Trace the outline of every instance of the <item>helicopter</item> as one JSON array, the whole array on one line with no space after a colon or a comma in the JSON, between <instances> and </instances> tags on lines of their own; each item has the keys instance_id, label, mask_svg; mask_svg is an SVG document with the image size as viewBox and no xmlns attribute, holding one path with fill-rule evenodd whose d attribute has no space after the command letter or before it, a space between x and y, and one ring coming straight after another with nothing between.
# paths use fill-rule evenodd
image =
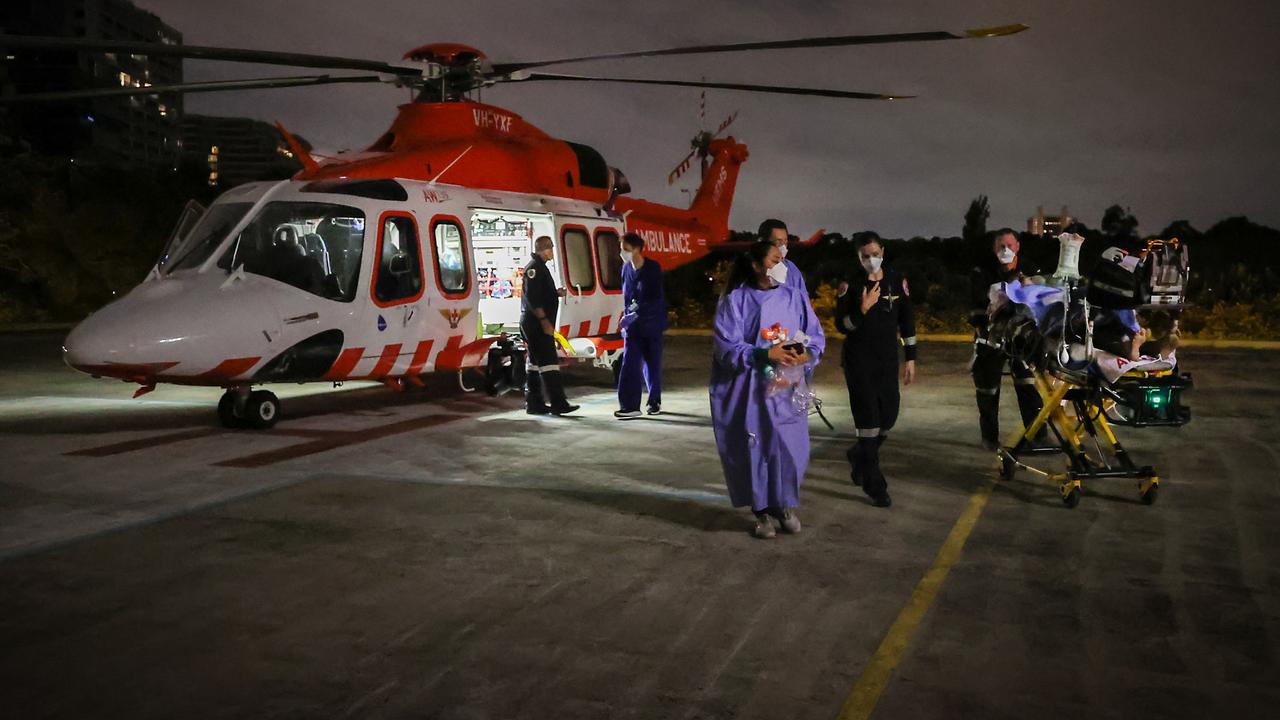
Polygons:
<instances>
[{"instance_id":1,"label":"helicopter","mask_svg":"<svg viewBox=\"0 0 1280 720\"><path fill-rule=\"evenodd\" d=\"M396 389L421 385L425 373L484 369L485 389L492 395L523 384L525 348L519 331L521 274L538 236L553 238L555 280L562 293L555 325L563 361L590 361L603 368L616 367L623 343L618 328L623 314L620 241L625 232L642 236L649 256L669 270L730 246L729 214L747 146L723 134L735 116L695 138L693 151L668 175L670 184L699 160L703 177L687 209L631 198L627 177L592 147L552 137L510 110L478 101L479 90L511 82L608 82L883 101L911 96L834 89L551 73L541 68L600 60L1001 37L1024 31L1024 24L968 30L838 36L645 50L527 62L493 62L476 47L439 42L412 49L398 62L282 52L116 40L0 35L0 47L9 52L51 50L160 56L366 72L45 92L0 98L2 104L356 83L383 83L412 90L415 99L401 106L389 129L364 150L316 159L288 129L276 126L303 168L289 180L245 184L227 190L206 208L189 202L155 266L139 285L77 324L63 342L63 361L76 371L137 384L136 398L163 384L223 387L217 415L226 428L271 428L281 416L281 403L266 384L374 380Z\"/></svg>"}]
</instances>

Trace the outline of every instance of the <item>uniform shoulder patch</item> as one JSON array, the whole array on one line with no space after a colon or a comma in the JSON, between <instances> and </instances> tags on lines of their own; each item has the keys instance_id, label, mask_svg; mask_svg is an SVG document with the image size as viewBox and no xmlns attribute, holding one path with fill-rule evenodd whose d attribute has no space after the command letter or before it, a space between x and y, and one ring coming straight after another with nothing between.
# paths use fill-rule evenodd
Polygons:
<instances>
[{"instance_id":1,"label":"uniform shoulder patch","mask_svg":"<svg viewBox=\"0 0 1280 720\"><path fill-rule=\"evenodd\" d=\"M528 279L533 279L536 275L536 268L531 267L527 269L525 274Z\"/></svg>"}]
</instances>

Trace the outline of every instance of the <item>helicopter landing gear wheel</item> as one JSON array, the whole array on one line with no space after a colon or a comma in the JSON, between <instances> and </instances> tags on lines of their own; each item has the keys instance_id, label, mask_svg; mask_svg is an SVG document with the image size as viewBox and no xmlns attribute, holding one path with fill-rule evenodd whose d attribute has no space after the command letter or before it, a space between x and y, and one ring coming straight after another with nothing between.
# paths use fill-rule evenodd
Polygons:
<instances>
[{"instance_id":1,"label":"helicopter landing gear wheel","mask_svg":"<svg viewBox=\"0 0 1280 720\"><path fill-rule=\"evenodd\" d=\"M273 393L263 390L259 390L250 393L245 404L244 415L249 427L256 429L269 429L276 423L279 417L281 405L279 400Z\"/></svg>"},{"instance_id":2,"label":"helicopter landing gear wheel","mask_svg":"<svg viewBox=\"0 0 1280 720\"><path fill-rule=\"evenodd\" d=\"M246 419L241 412L237 410L237 392L232 389L228 389L219 400L217 411L219 420L223 427L230 429L242 429L248 427Z\"/></svg>"}]
</instances>

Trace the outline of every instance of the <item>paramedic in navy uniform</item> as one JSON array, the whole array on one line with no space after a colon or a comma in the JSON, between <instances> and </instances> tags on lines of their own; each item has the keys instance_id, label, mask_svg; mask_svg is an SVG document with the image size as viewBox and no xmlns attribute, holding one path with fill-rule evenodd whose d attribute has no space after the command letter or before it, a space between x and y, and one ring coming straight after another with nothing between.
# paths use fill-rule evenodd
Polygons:
<instances>
[{"instance_id":1,"label":"paramedic in navy uniform","mask_svg":"<svg viewBox=\"0 0 1280 720\"><path fill-rule=\"evenodd\" d=\"M998 417L1003 369L1008 362L1024 427L1032 423L1043 406L1031 369L1023 361L1007 356L998 339L990 337L989 327L992 314L1001 310L1008 300L999 288L1004 283L1039 275L1041 270L1033 261L1020 255L1020 243L1013 229L1005 228L993 233L992 253L984 256L971 272L971 302L970 323L974 329L974 353L971 371L974 383L982 443L987 450L996 450L1000 444Z\"/></svg>"},{"instance_id":2,"label":"paramedic in navy uniform","mask_svg":"<svg viewBox=\"0 0 1280 720\"><path fill-rule=\"evenodd\" d=\"M539 415L552 414L559 415L575 412L580 406L568 404L560 371L559 358L554 337L554 324L560 296L547 265L554 256L553 243L549 236L537 237L531 262L525 267L523 279L521 327L527 347L526 411L530 414Z\"/></svg>"},{"instance_id":3,"label":"paramedic in navy uniform","mask_svg":"<svg viewBox=\"0 0 1280 720\"><path fill-rule=\"evenodd\" d=\"M657 415L661 408L661 382L663 343L663 333L667 325L667 313L662 270L656 260L644 256L645 242L637 233L626 233L621 242L624 313L622 319L622 330L624 337L624 351L618 385L619 410L614 413L620 420L640 417L640 400L642 383L648 387L647 414Z\"/></svg>"},{"instance_id":4,"label":"paramedic in navy uniform","mask_svg":"<svg viewBox=\"0 0 1280 720\"><path fill-rule=\"evenodd\" d=\"M917 343L913 311L906 279L899 273L883 264L884 249L879 239L869 238L861 242L857 253L861 267L847 284L842 284L837 302L836 326L846 335L842 350L842 360L857 436L856 444L847 451L853 483L860 485L876 507L889 507L891 503L886 479L880 467L880 449L898 418L900 407L899 375L903 385L913 384L916 375ZM904 364L899 366L899 337L904 348Z\"/></svg>"}]
</instances>

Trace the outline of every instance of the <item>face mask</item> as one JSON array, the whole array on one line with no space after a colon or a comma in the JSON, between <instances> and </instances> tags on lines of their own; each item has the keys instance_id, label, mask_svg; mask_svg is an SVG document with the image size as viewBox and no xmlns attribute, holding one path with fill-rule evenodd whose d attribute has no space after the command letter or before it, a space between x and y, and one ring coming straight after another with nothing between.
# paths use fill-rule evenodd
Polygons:
<instances>
[{"instance_id":1,"label":"face mask","mask_svg":"<svg viewBox=\"0 0 1280 720\"><path fill-rule=\"evenodd\" d=\"M1013 262L1017 254L1009 247L1003 247L996 255L997 259L1003 264L1009 264Z\"/></svg>"},{"instance_id":2,"label":"face mask","mask_svg":"<svg viewBox=\"0 0 1280 720\"><path fill-rule=\"evenodd\" d=\"M860 261L865 271L869 274L873 274L879 271L883 262L883 258L878 256L869 256L871 257L864 258Z\"/></svg>"},{"instance_id":3,"label":"face mask","mask_svg":"<svg viewBox=\"0 0 1280 720\"><path fill-rule=\"evenodd\" d=\"M786 258L788 251L788 245L779 245L778 248L781 256L784 260Z\"/></svg>"},{"instance_id":4,"label":"face mask","mask_svg":"<svg viewBox=\"0 0 1280 720\"><path fill-rule=\"evenodd\" d=\"M767 276L773 281L775 286L783 286L786 282L788 271L787 266L783 263L779 262L767 271Z\"/></svg>"},{"instance_id":5,"label":"face mask","mask_svg":"<svg viewBox=\"0 0 1280 720\"><path fill-rule=\"evenodd\" d=\"M634 255L633 251L625 250L621 250L620 254L624 263L632 263Z\"/></svg>"}]
</instances>

